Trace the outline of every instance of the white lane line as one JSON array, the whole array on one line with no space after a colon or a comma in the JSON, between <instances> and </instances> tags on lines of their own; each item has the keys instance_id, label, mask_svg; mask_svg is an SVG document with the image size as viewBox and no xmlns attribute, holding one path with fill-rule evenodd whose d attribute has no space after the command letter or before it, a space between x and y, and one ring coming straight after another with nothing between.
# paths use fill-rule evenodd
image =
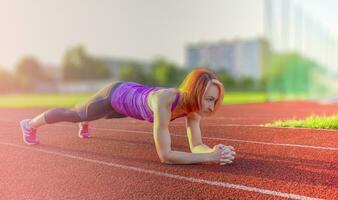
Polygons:
<instances>
[{"instance_id":1,"label":"white lane line","mask_svg":"<svg viewBox=\"0 0 338 200\"><path fill-rule=\"evenodd\" d=\"M283 129L287 129L302 130L310 130L321 131L330 132L334 132L338 133L338 130L336 129L329 129L317 128L313 128L297 127L281 127L271 126L267 126L259 125L263 128L268 128Z\"/></svg>"},{"instance_id":2,"label":"white lane line","mask_svg":"<svg viewBox=\"0 0 338 200\"><path fill-rule=\"evenodd\" d=\"M250 143L257 144L268 145L281 146L294 147L307 148L318 149L327 150L338 151L338 148L326 147L316 146L304 145L296 144L292 144L274 143L267 142L253 141L241 140L235 139L217 138L211 138L205 137L206 139L217 140L233 141L235 142ZM185 137L180 135L179 135L175 135L179 137Z\"/></svg>"},{"instance_id":3,"label":"white lane line","mask_svg":"<svg viewBox=\"0 0 338 200\"><path fill-rule=\"evenodd\" d=\"M231 139L223 138L207 137L203 137L202 135L202 139L213 140L231 141L236 142L249 143L253 144L268 145L279 146L294 147L305 148L314 149L329 150L334 151L338 151L338 148L332 147L312 146L308 145L280 143L276 143L264 142L247 140ZM137 133L148 134L152 135L152 132L131 130L117 129L101 128L91 127L91 129L101 130L108 131L115 131L131 133ZM65 127L70 127L74 128L73 126L61 125L54 125L52 126ZM188 136L182 135L173 135L171 136L180 137L184 137L186 138Z\"/></svg>"},{"instance_id":4,"label":"white lane line","mask_svg":"<svg viewBox=\"0 0 338 200\"><path fill-rule=\"evenodd\" d=\"M338 133L338 130L334 129L330 129L314 128L296 127L285 127L269 126L253 124L251 125L233 124L212 124L212 126L229 127L255 127L271 129L271 128L278 129L286 129L303 130L308 130L321 131L334 132ZM207 124L202 125L208 127L209 125Z\"/></svg>"},{"instance_id":5,"label":"white lane line","mask_svg":"<svg viewBox=\"0 0 338 200\"><path fill-rule=\"evenodd\" d=\"M180 180L188 181L193 183L197 183L209 185L214 186L219 186L225 188L240 190L259 193L269 195L276 196L293 199L306 200L318 200L318 198L311 197L288 193L281 192L253 187L248 186L229 183L224 182L214 181L190 177L178 175L162 172L151 170L136 167L108 162L77 156L69 154L52 151L47 150L37 149L33 147L29 147L10 143L0 142L0 144L18 148L32 150L30 151L35 151L49 154L68 158L98 164L104 165L116 168L119 168L127 170L135 171L148 174Z\"/></svg>"},{"instance_id":6,"label":"white lane line","mask_svg":"<svg viewBox=\"0 0 338 200\"><path fill-rule=\"evenodd\" d=\"M266 127L262 125L256 124L221 124L205 122L206 123L202 122L201 125L204 127L215 127L219 126L220 127L257 127L268 128L272 128L270 127ZM185 122L176 122L173 124L180 125L185 125Z\"/></svg>"},{"instance_id":7,"label":"white lane line","mask_svg":"<svg viewBox=\"0 0 338 200\"><path fill-rule=\"evenodd\" d=\"M257 124L221 124L205 122L207 123L205 125L202 121L202 127L254 127L270 129L284 129L303 130L321 131L330 132L338 133L338 129L330 129L314 128L296 127L282 127L272 126L268 126ZM185 122L173 122L173 124L178 125L185 125ZM132 124L138 123L141 121L139 120L133 120L127 123L134 123ZM6 122L13 123L13 121L11 120L0 120L2 122Z\"/></svg>"},{"instance_id":8,"label":"white lane line","mask_svg":"<svg viewBox=\"0 0 338 200\"><path fill-rule=\"evenodd\" d=\"M271 128L276 129L286 129L303 130L309 130L318 131L333 132L338 133L338 130L336 129L332 129L314 128L296 127L282 127L272 126L268 126L257 124L221 124L205 122L205 125L203 122L201 123L203 127L255 127L271 129ZM185 122L175 122L175 124L181 124L185 125Z\"/></svg>"},{"instance_id":9,"label":"white lane line","mask_svg":"<svg viewBox=\"0 0 338 200\"><path fill-rule=\"evenodd\" d=\"M334 151L338 151L338 148L334 147L330 147L314 146L298 144L276 143L264 142L258 141L244 140L234 139L224 138L220 138L208 137L202 136L203 139L212 140L231 141L238 142L255 144L266 145L280 146L293 147L305 148L314 149L330 150ZM131 133L135 133L152 134L152 132L140 131L133 130L135 131L133 131L121 129L117 129L99 128L91 127L91 129L101 130L110 131L118 131ZM272 128L270 127L266 127L259 125L242 125L231 124L223 126L245 126L249 127L249 126L253 127ZM53 124L52 126L63 127L69 127L74 128L74 126ZM292 129L294 128L286 127L272 127L275 128L283 128ZM172 136L181 137L185 137L187 136L179 135L173 135ZM331 131L338 132L334 130L329 130L323 129L323 130L327 131ZM298 129L309 129L307 128L295 128ZM315 129L317 130L321 130L322 129ZM0 120L0 121L4 121L5 120ZM12 121L7 121L10 122L14 122Z\"/></svg>"}]
</instances>

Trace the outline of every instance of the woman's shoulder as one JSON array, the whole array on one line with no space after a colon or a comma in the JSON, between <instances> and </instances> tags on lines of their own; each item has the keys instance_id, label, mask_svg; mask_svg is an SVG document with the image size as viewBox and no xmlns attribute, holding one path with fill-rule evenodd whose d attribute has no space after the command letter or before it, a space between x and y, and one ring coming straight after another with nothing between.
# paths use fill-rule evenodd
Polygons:
<instances>
[{"instance_id":1,"label":"woman's shoulder","mask_svg":"<svg viewBox=\"0 0 338 200\"><path fill-rule=\"evenodd\" d=\"M149 96L150 99L155 100L155 99L160 102L165 103L171 103L175 100L176 96L179 92L179 90L175 88L164 88L162 89L161 89L151 92Z\"/></svg>"},{"instance_id":2,"label":"woman's shoulder","mask_svg":"<svg viewBox=\"0 0 338 200\"><path fill-rule=\"evenodd\" d=\"M167 99L170 97L175 97L179 92L179 90L175 88L163 88L152 92L152 95L155 96L162 98Z\"/></svg>"}]
</instances>

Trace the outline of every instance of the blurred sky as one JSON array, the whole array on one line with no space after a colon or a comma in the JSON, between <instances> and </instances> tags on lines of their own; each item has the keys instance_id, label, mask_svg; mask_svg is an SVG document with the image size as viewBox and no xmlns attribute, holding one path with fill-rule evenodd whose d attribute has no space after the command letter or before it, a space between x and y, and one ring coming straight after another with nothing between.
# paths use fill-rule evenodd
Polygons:
<instances>
[{"instance_id":1,"label":"blurred sky","mask_svg":"<svg viewBox=\"0 0 338 200\"><path fill-rule=\"evenodd\" d=\"M150 61L155 56L162 55L180 65L184 64L184 48L187 43L194 43L204 41L214 41L227 40L235 38L253 38L264 34L264 0L183 0L177 1L165 0L39 0L0 0L0 67L12 68L22 55L33 55L45 63L59 64L66 48L82 43L90 53L96 55L133 58ZM338 15L336 11L338 7L338 1L332 0L293 0L306 6L306 10L313 13L314 17L320 20L326 27L332 31L338 30Z\"/></svg>"}]
</instances>

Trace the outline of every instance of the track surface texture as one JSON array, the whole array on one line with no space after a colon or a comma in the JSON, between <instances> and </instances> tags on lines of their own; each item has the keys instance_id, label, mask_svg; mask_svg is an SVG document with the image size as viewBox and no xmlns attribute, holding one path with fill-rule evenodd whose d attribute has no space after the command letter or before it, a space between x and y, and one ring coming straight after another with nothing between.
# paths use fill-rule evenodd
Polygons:
<instances>
[{"instance_id":1,"label":"track surface texture","mask_svg":"<svg viewBox=\"0 0 338 200\"><path fill-rule=\"evenodd\" d=\"M129 118L121 119L100 120L90 123L91 139L80 139L77 135L77 125L72 123L59 123L42 127L37 131L41 145L29 146L23 143L19 123L20 119L31 118L45 109L0 109L0 199L195 199L338 199L338 131L328 130L281 128L267 128L260 125L277 120L301 119L313 114L322 115L332 115L338 112L338 104L323 105L312 102L297 101L253 104L231 105L222 106L218 113L212 117L202 118L201 129L204 143L210 146L218 144L232 145L237 153L234 163L222 166L210 163L190 165L172 165L162 164L157 156L152 135L152 123ZM189 152L184 119L180 118L172 122L169 128L171 135L173 149Z\"/></svg>"}]
</instances>

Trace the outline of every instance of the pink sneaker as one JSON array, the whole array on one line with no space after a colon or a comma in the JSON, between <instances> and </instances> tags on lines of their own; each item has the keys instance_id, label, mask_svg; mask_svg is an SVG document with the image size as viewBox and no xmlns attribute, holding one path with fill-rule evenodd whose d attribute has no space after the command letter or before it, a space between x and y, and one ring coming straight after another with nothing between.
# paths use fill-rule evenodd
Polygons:
<instances>
[{"instance_id":1,"label":"pink sneaker","mask_svg":"<svg viewBox=\"0 0 338 200\"><path fill-rule=\"evenodd\" d=\"M79 125L79 130L78 134L80 138L88 138L90 137L89 130L89 124L86 122L80 122Z\"/></svg>"},{"instance_id":2,"label":"pink sneaker","mask_svg":"<svg viewBox=\"0 0 338 200\"><path fill-rule=\"evenodd\" d=\"M31 145L39 144L39 142L36 137L36 133L37 129L33 128L29 128L29 123L30 119L25 119L21 121L20 124L23 136L23 140L26 144Z\"/></svg>"}]
</instances>

